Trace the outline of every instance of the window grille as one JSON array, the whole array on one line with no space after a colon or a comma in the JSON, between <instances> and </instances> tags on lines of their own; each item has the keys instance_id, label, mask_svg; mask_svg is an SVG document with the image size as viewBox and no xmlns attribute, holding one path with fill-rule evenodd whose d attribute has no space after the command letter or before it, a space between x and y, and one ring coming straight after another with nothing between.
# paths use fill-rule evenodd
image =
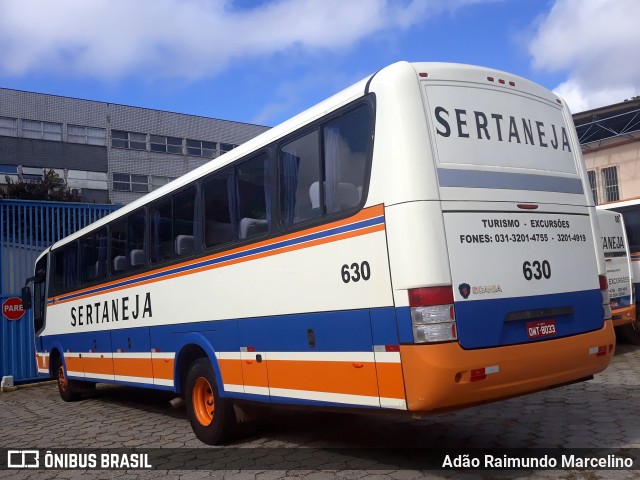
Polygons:
<instances>
[{"instance_id":1,"label":"window grille","mask_svg":"<svg viewBox=\"0 0 640 480\"><path fill-rule=\"evenodd\" d=\"M619 200L619 189L617 171L617 167L612 167L602 168L602 174L604 186L604 191L605 201L610 202Z\"/></svg>"}]
</instances>

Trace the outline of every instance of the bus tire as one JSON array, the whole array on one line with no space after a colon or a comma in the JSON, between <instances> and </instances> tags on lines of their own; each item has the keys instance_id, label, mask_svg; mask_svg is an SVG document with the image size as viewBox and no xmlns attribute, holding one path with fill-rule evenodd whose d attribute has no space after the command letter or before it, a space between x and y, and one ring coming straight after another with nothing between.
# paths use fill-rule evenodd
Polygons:
<instances>
[{"instance_id":1,"label":"bus tire","mask_svg":"<svg viewBox=\"0 0 640 480\"><path fill-rule=\"evenodd\" d=\"M78 401L81 397L82 386L81 388L81 382L73 380L67 378L62 360L59 360L56 366L55 372L59 393L62 399L66 402Z\"/></svg>"},{"instance_id":2,"label":"bus tire","mask_svg":"<svg viewBox=\"0 0 640 480\"><path fill-rule=\"evenodd\" d=\"M636 321L632 323L624 325L619 328L620 332L625 340L634 345L640 345L640 321Z\"/></svg>"},{"instance_id":3,"label":"bus tire","mask_svg":"<svg viewBox=\"0 0 640 480\"><path fill-rule=\"evenodd\" d=\"M221 444L228 440L235 427L235 419L232 401L219 397L214 371L208 358L199 358L192 363L187 374L185 384L185 400L188 417L196 437L204 443L211 445Z\"/></svg>"}]
</instances>

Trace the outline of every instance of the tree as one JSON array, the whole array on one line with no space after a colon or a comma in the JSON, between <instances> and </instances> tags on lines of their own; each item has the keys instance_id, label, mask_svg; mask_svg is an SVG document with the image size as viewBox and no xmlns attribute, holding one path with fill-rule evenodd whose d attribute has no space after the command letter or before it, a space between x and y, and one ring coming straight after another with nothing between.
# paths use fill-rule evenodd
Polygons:
<instances>
[{"instance_id":1,"label":"tree","mask_svg":"<svg viewBox=\"0 0 640 480\"><path fill-rule=\"evenodd\" d=\"M69 190L67 185L59 176L56 172L51 170L45 171L42 181L38 183L27 183L23 181L14 182L9 176L5 176L7 187L7 191L0 191L0 198L11 199L59 201L68 202L79 202L80 198L78 194Z\"/></svg>"}]
</instances>

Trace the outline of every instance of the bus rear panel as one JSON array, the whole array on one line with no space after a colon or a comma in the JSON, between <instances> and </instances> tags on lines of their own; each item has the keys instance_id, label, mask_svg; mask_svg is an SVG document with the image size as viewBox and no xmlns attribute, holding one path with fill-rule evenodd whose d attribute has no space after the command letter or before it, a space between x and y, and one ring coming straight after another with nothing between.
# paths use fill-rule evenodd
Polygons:
<instances>
[{"instance_id":1,"label":"bus rear panel","mask_svg":"<svg viewBox=\"0 0 640 480\"><path fill-rule=\"evenodd\" d=\"M423 138L423 149L408 156L410 168L396 174L397 181L406 183L413 198L387 206L388 232L393 281L398 309L402 361L409 409L418 411L446 409L507 397L587 378L605 368L613 357L614 343L609 307L593 202L586 193L584 168L568 110L557 96L521 78L482 68L448 65L414 64L424 111L424 132L413 126L410 135Z\"/></svg>"}]
</instances>

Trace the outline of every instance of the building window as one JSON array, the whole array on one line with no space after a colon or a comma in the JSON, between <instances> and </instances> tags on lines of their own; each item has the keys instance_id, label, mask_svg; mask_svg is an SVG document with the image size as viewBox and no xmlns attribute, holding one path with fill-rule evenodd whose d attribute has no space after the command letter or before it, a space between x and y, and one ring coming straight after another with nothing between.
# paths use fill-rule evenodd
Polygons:
<instances>
[{"instance_id":1,"label":"building window","mask_svg":"<svg viewBox=\"0 0 640 480\"><path fill-rule=\"evenodd\" d=\"M146 150L146 134L136 133L123 131L113 130L111 131L112 141L112 147L119 148L133 149L140 150Z\"/></svg>"},{"instance_id":2,"label":"building window","mask_svg":"<svg viewBox=\"0 0 640 480\"><path fill-rule=\"evenodd\" d=\"M26 120L22 120L22 136L27 138L56 141L62 141L62 124L38 121Z\"/></svg>"},{"instance_id":3,"label":"building window","mask_svg":"<svg viewBox=\"0 0 640 480\"><path fill-rule=\"evenodd\" d=\"M594 170L589 170L587 171L588 175L588 178L592 195L594 201L597 206L599 203L598 199L597 184L597 178L596 171Z\"/></svg>"},{"instance_id":4,"label":"building window","mask_svg":"<svg viewBox=\"0 0 640 480\"><path fill-rule=\"evenodd\" d=\"M604 190L605 201L610 202L619 200L619 191L617 171L617 167L611 167L603 168L602 171Z\"/></svg>"},{"instance_id":5,"label":"building window","mask_svg":"<svg viewBox=\"0 0 640 480\"><path fill-rule=\"evenodd\" d=\"M188 155L205 157L210 158L214 158L216 151L216 143L198 140L187 139L187 153Z\"/></svg>"},{"instance_id":6,"label":"building window","mask_svg":"<svg viewBox=\"0 0 640 480\"><path fill-rule=\"evenodd\" d=\"M231 144L225 143L220 143L220 150L221 154L228 152L237 147L238 145Z\"/></svg>"},{"instance_id":7,"label":"building window","mask_svg":"<svg viewBox=\"0 0 640 480\"><path fill-rule=\"evenodd\" d=\"M183 153L182 148L182 140L181 138L151 135L150 135L150 147L151 151L158 152L181 154Z\"/></svg>"},{"instance_id":8,"label":"building window","mask_svg":"<svg viewBox=\"0 0 640 480\"><path fill-rule=\"evenodd\" d=\"M5 136L13 136L13 137L17 136L17 119L14 118L0 117L0 135Z\"/></svg>"},{"instance_id":9,"label":"building window","mask_svg":"<svg viewBox=\"0 0 640 480\"><path fill-rule=\"evenodd\" d=\"M113 176L113 189L119 191L144 192L149 192L148 180L147 176L143 175L124 174L114 173Z\"/></svg>"},{"instance_id":10,"label":"building window","mask_svg":"<svg viewBox=\"0 0 640 480\"><path fill-rule=\"evenodd\" d=\"M150 176L151 180L150 185L151 190L155 190L159 188L164 185L168 184L170 182L175 179L173 177L155 176Z\"/></svg>"},{"instance_id":11,"label":"building window","mask_svg":"<svg viewBox=\"0 0 640 480\"><path fill-rule=\"evenodd\" d=\"M8 175L6 174L13 175L17 175L18 173L18 167L14 165L12 165L0 164L0 174L3 175Z\"/></svg>"},{"instance_id":12,"label":"building window","mask_svg":"<svg viewBox=\"0 0 640 480\"><path fill-rule=\"evenodd\" d=\"M93 145L104 146L106 145L106 130L101 128L86 127L84 126L68 125L67 130L67 142Z\"/></svg>"}]
</instances>

